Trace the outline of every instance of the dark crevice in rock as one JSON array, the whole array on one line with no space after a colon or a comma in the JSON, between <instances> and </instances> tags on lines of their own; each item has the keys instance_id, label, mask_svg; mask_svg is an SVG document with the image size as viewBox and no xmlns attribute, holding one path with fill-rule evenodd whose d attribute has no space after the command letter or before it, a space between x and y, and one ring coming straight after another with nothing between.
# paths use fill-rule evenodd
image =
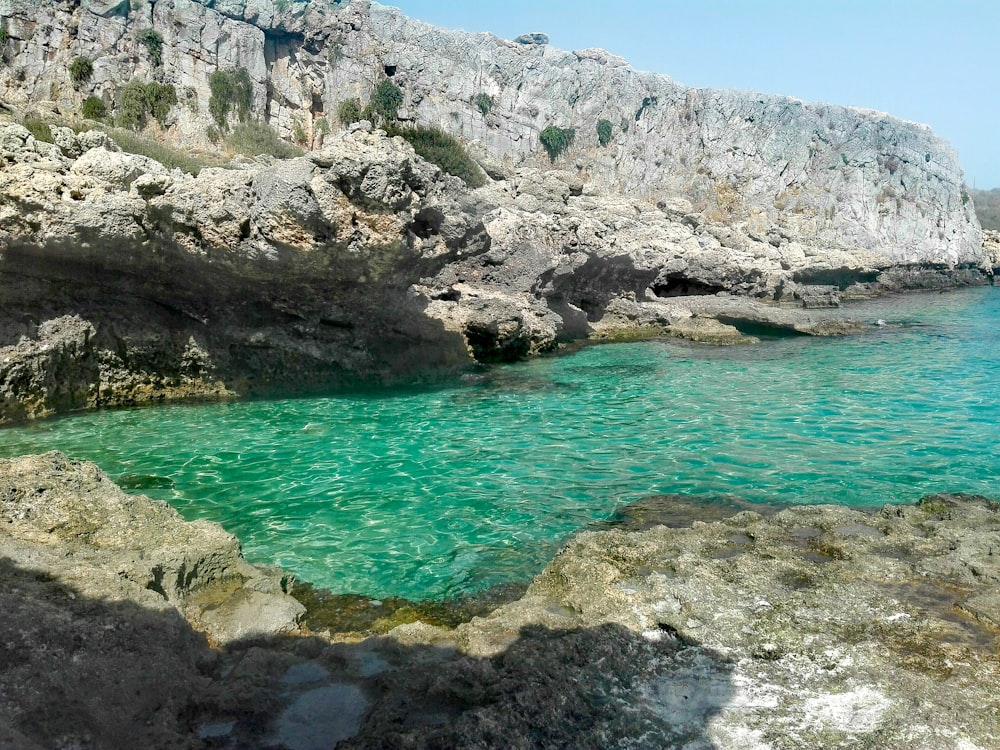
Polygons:
<instances>
[{"instance_id":1,"label":"dark crevice in rock","mask_svg":"<svg viewBox=\"0 0 1000 750\"><path fill-rule=\"evenodd\" d=\"M703 296L712 295L728 290L722 286L708 283L679 274L672 274L660 278L649 288L657 297L664 298L683 296Z\"/></svg>"},{"instance_id":2,"label":"dark crevice in rock","mask_svg":"<svg viewBox=\"0 0 1000 750\"><path fill-rule=\"evenodd\" d=\"M485 364L489 364L519 361L527 357L530 351L530 340L525 337L511 337L502 335L498 322L492 321L487 323L471 323L465 327L465 337L476 361Z\"/></svg>"},{"instance_id":3,"label":"dark crevice in rock","mask_svg":"<svg viewBox=\"0 0 1000 750\"><path fill-rule=\"evenodd\" d=\"M854 284L866 284L875 282L879 275L880 271L865 271L842 267L834 269L812 269L795 272L792 276L793 281L800 284L824 286L836 286L842 291Z\"/></svg>"},{"instance_id":4,"label":"dark crevice in rock","mask_svg":"<svg viewBox=\"0 0 1000 750\"><path fill-rule=\"evenodd\" d=\"M731 316L724 314L719 314L714 316L720 323L733 326L743 335L761 338L780 338L810 335L808 332L796 330L790 326L777 323L769 323L761 321L750 321L743 318Z\"/></svg>"}]
</instances>

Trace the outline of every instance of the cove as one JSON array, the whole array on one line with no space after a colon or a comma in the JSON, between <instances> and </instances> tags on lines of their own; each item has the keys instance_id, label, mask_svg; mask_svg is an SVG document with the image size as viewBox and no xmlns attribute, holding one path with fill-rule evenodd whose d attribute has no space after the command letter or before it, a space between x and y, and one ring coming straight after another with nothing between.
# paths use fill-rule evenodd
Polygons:
<instances>
[{"instance_id":1,"label":"cove","mask_svg":"<svg viewBox=\"0 0 1000 750\"><path fill-rule=\"evenodd\" d=\"M966 492L1000 497L1000 382L1000 289L978 288L940 294L915 294L863 303L838 312L873 324L865 334L836 339L782 338L742 347L713 348L669 340L585 347L571 354L491 369L486 375L445 387L312 398L94 412L0 431L0 453L9 456L53 450L96 462L125 488L171 502L185 517L215 520L239 537L251 562L279 565L332 592L419 599L455 597L536 574L568 536L612 515L622 505L654 494L735 495L754 501L864 505L912 501L932 492Z\"/></svg>"}]
</instances>

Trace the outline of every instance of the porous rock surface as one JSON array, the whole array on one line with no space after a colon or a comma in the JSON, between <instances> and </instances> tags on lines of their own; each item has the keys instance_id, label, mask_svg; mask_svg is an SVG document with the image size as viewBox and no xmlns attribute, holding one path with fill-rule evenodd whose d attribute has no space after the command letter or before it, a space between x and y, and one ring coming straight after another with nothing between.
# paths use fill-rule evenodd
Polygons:
<instances>
[{"instance_id":1,"label":"porous rock surface","mask_svg":"<svg viewBox=\"0 0 1000 750\"><path fill-rule=\"evenodd\" d=\"M747 509L722 520L698 521L699 499L661 498L625 513L627 526L578 534L534 581L522 598L450 630L415 622L380 636L316 634L239 637L211 648L190 622L198 587L235 565L244 574L233 539L209 524L182 524L162 506L120 494L96 468L49 454L0 464L0 604L5 617L0 618L0 746L30 749L47 747L326 748L708 748L783 750L829 747L931 750L943 747L986 750L1000 743L1000 702L994 689L1000 674L1000 505L982 498L941 495L868 513L837 506ZM169 575L150 574L157 564Z\"/></svg>"},{"instance_id":2,"label":"porous rock surface","mask_svg":"<svg viewBox=\"0 0 1000 750\"><path fill-rule=\"evenodd\" d=\"M8 42L0 72L0 91L6 101L23 104L54 101L67 112L76 112L86 94L111 102L122 81L155 79L174 85L180 102L167 121L169 138L205 144L205 128L211 124L209 77L217 70L245 69L253 85L251 110L290 137L297 132L313 145L336 121L337 104L351 97L367 101L378 83L389 76L404 93L401 118L439 127L478 145L493 161L513 167L548 165L539 135L549 125L575 130L572 146L558 161L583 178L596 180L626 194L658 199L664 195L689 199L697 210L727 223L741 224L762 237L770 234L821 248L872 253L892 263L975 264L980 258L980 231L953 150L926 127L881 113L757 93L689 88L663 75L632 70L623 59L599 49L564 51L551 47L546 33L528 33L515 40L436 28L365 0L312 0L308 2L176 0L74 3L3 0ZM91 79L73 84L68 68L75 55L93 60ZM138 32L153 28L164 40L159 65ZM602 120L611 125L612 139L600 146L596 126Z\"/></svg>"},{"instance_id":3,"label":"porous rock surface","mask_svg":"<svg viewBox=\"0 0 1000 750\"><path fill-rule=\"evenodd\" d=\"M342 136L336 147L275 164L252 163L241 169L204 169L196 178L120 150L106 138L56 128L62 147L37 141L20 125L0 126L0 398L0 422L73 409L181 398L216 398L228 395L398 380L467 366L469 358L463 338L422 313L429 300L410 290L414 282L433 274L458 254L480 252L490 243L478 215L461 204L468 197L435 167L417 158L406 142L359 130Z\"/></svg>"},{"instance_id":4,"label":"porous rock surface","mask_svg":"<svg viewBox=\"0 0 1000 750\"><path fill-rule=\"evenodd\" d=\"M644 748L941 748L990 748L1000 742L1000 703L993 687L1000 672L1000 505L981 498L931 496L912 506L888 506L873 515L837 506L791 507L768 518L747 510L725 520L679 528L655 525L643 531L586 532L573 539L519 600L447 633L419 625L401 626L389 636L409 645L430 642L459 651L458 661L423 675L418 668L393 684L416 685L404 698L386 691L351 747L488 747L499 736L511 747L554 746ZM439 726L419 726L444 706L457 713Z\"/></svg>"},{"instance_id":5,"label":"porous rock surface","mask_svg":"<svg viewBox=\"0 0 1000 750\"><path fill-rule=\"evenodd\" d=\"M55 127L49 144L15 123L0 125L0 423L95 406L337 388L437 377L477 363L514 360L587 336L675 335L712 343L744 343L763 331L828 335L858 329L775 311L774 304L819 308L871 293L983 283L993 270L952 150L926 128L875 113L755 94L689 89L664 76L637 72L604 50L558 51L540 31L515 40L437 29L363 0L290 3L184 0L72 3L1 0L4 32L0 85L6 105L72 119L88 94L112 103L122 81L153 80L174 85L180 103L148 135L183 146L207 147L211 74L246 69L252 85L250 114L313 148L305 157L279 162L247 159L191 177L142 155L123 153L104 132ZM472 190L366 123L341 127L334 114L349 96L365 102L387 77L402 90L401 122L438 126L467 142L489 176L484 187ZM568 152L551 161L539 144L540 133L550 124L577 129ZM89 80L71 81L69 63L80 55L93 61ZM612 123L613 139L603 146L594 141L598 121ZM148 45L150 28L164 41L159 60Z\"/></svg>"},{"instance_id":6,"label":"porous rock surface","mask_svg":"<svg viewBox=\"0 0 1000 750\"><path fill-rule=\"evenodd\" d=\"M96 406L322 389L436 377L482 362L509 361L552 349L564 341L591 336L673 335L720 344L754 340L739 328L821 336L860 329L777 307L778 301L819 308L884 289L983 283L979 269L884 266L878 256L814 251L798 242L770 242L697 214L685 198L654 203L609 193L564 171L523 168L474 190L417 156L406 142L362 123L299 159L250 161L201 171L196 177L122 150L103 132L54 127L54 144L38 141L20 124L0 125L0 423ZM842 284L805 284L804 273ZM841 272L858 264L866 270L860 278Z\"/></svg>"},{"instance_id":7,"label":"porous rock surface","mask_svg":"<svg viewBox=\"0 0 1000 750\"><path fill-rule=\"evenodd\" d=\"M179 610L202 627L215 642L223 643L245 637L296 630L302 607L287 594L285 576L249 565L241 555L239 541L216 524L203 521L186 522L166 503L123 493L96 465L73 462L57 452L43 455L0 460L0 553L10 564L33 569L76 588L84 595L114 600L127 600L155 610Z\"/></svg>"}]
</instances>

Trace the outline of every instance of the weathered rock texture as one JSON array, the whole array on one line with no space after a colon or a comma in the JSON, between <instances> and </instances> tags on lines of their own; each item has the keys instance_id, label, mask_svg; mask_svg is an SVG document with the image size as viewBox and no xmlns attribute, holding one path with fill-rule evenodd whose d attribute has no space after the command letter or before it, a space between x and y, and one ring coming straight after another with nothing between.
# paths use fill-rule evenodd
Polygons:
<instances>
[{"instance_id":1,"label":"weathered rock texture","mask_svg":"<svg viewBox=\"0 0 1000 750\"><path fill-rule=\"evenodd\" d=\"M717 523L694 522L691 527L585 533L575 538L531 586L523 599L449 632L418 625L402 626L389 635L407 645L430 643L459 651L456 659L427 673L412 665L380 697L351 747L487 747L500 736L508 746L751 748L874 747L883 748L993 747L1000 741L1000 704L993 688L998 675L1000 505L981 499L934 495L914 506L888 507L873 515L834 506L789 508L768 519L749 511ZM437 711L440 726L425 726Z\"/></svg>"},{"instance_id":2,"label":"weathered rock texture","mask_svg":"<svg viewBox=\"0 0 1000 750\"><path fill-rule=\"evenodd\" d=\"M927 128L879 113L761 94L688 88L663 75L633 71L623 60L602 50L561 51L548 46L543 33L510 42L488 35L438 29L364 0L307 2L167 0L127 3L6 0L0 5L9 37L0 82L5 101L27 103L54 99L68 112L76 112L84 95L93 93L111 101L121 81L158 78L177 87L180 101L168 123L175 138L202 142L208 124L209 78L216 69L246 68L253 83L253 111L290 136L297 128L313 140L320 118L333 124L338 102L353 96L366 101L379 81L390 75L405 93L402 115L478 142L493 159L515 166L546 163L538 135L549 125L577 129L573 147L559 161L584 177L642 197L685 196L697 210L727 223L739 223L763 238L769 234L819 247L869 252L894 263L975 264L981 260L979 228L953 151ZM93 59L93 78L74 89L67 67L76 54ZM165 44L160 66L136 34L150 27L160 33ZM606 147L598 146L597 122L610 121L614 135ZM492 97L485 115L475 101L479 93Z\"/></svg>"},{"instance_id":3,"label":"weathered rock texture","mask_svg":"<svg viewBox=\"0 0 1000 750\"><path fill-rule=\"evenodd\" d=\"M994 277L994 284L997 275L1000 275L1000 231L984 231L984 248L987 258L987 262L992 266Z\"/></svg>"},{"instance_id":4,"label":"weathered rock texture","mask_svg":"<svg viewBox=\"0 0 1000 750\"><path fill-rule=\"evenodd\" d=\"M288 583L282 576L252 566L241 557L239 541L216 524L203 521L186 522L166 503L125 494L94 465L71 462L59 453L0 460L0 555L12 564L44 572L88 596L130 601L155 610L183 612L218 644L246 637L296 630L302 607L284 591Z\"/></svg>"},{"instance_id":5,"label":"weathered rock texture","mask_svg":"<svg viewBox=\"0 0 1000 750\"><path fill-rule=\"evenodd\" d=\"M936 273L883 265L876 255L830 250L822 254L798 242L768 242L736 227L712 223L681 198L655 203L606 193L566 172L524 168L475 190L418 157L407 143L363 124L299 159L202 169L197 178L120 149L104 132L54 128L54 144L38 141L20 124L0 125L0 422L98 406L389 383L451 372L475 362L509 361L553 348L561 341L595 335L612 337L639 331L727 343L751 340L740 328L825 335L858 329L775 307L775 301L817 308L882 289L983 282L974 269L940 267ZM809 274L827 285L803 282Z\"/></svg>"},{"instance_id":6,"label":"weathered rock texture","mask_svg":"<svg viewBox=\"0 0 1000 750\"><path fill-rule=\"evenodd\" d=\"M244 169L205 169L196 179L140 156L122 153L102 134L73 135L68 129L56 130L63 147L35 141L23 127L0 125L0 280L0 421L94 406L242 393L389 382L468 364L465 340L422 313L428 302L410 287L465 252L479 252L490 243L478 216L461 204L465 194L436 168L417 158L406 143L361 131L343 136L339 147L270 166L256 164Z\"/></svg>"},{"instance_id":7,"label":"weathered rock texture","mask_svg":"<svg viewBox=\"0 0 1000 750\"><path fill-rule=\"evenodd\" d=\"M256 592L234 539L209 524L183 524L165 506L121 494L96 468L53 455L0 462L0 729L0 746L31 750L50 747L319 748L708 748L790 750L833 747L928 750L944 747L985 750L1000 744L1000 703L994 687L1000 675L1000 505L977 497L937 496L868 514L837 506L789 507L766 518L751 510L712 522L692 521L704 511L697 499L663 498L627 509L628 527L581 534L538 576L522 598L451 630L413 622L380 637L291 634L268 639L262 633L290 626L290 616L269 618L260 600L240 614L257 632L235 632L224 648L211 648L180 612L202 628L235 579L235 591ZM220 593L212 607L203 604L213 586Z\"/></svg>"},{"instance_id":8,"label":"weathered rock texture","mask_svg":"<svg viewBox=\"0 0 1000 750\"><path fill-rule=\"evenodd\" d=\"M604 51L558 52L538 33L516 41L435 29L366 3L181 2L71 3L0 0L6 39L0 83L6 102L72 115L85 94L111 99L122 80L155 79L174 84L180 97L157 136L183 144L206 144L212 72L244 68L253 84L251 112L286 133L301 130L317 148L301 159L245 161L190 177L141 155L125 153L103 132L54 127L53 144L40 142L19 124L0 125L0 422L96 406L388 383L452 372L473 363L515 360L579 337L664 334L717 343L749 342L760 330L824 335L857 329L775 310L774 303L820 308L881 291L982 283L992 270L952 152L925 128L881 115L764 96L688 89L663 76L635 72ZM416 156L407 144L363 123L325 135L315 130L348 95L364 99L388 76L404 94L402 119L437 125L471 141L491 179L475 191ZM539 132L549 124L578 128L573 147L553 164L538 149ZM68 63L79 54L94 60L91 80L72 83ZM159 65L138 33L152 27L164 41ZM614 138L604 147L596 143L597 120L613 122ZM491 96L489 108L472 102L480 92Z\"/></svg>"}]
</instances>

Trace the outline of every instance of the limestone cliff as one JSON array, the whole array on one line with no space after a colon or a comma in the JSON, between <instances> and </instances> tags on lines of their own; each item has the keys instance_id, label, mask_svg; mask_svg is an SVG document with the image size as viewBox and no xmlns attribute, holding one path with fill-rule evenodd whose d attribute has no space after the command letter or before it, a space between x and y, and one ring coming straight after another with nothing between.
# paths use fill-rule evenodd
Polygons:
<instances>
[{"instance_id":1,"label":"limestone cliff","mask_svg":"<svg viewBox=\"0 0 1000 750\"><path fill-rule=\"evenodd\" d=\"M925 128L871 113L754 95L688 89L663 76L639 73L603 51L557 52L532 35L516 41L438 30L365 2L42 2L2 0L0 91L9 109L36 110L75 127L52 127L50 144L0 112L0 423L96 406L398 382L550 350L565 340L640 330L718 343L749 341L740 324L822 336L858 327L777 309L779 303L818 308L880 291L984 282L992 268L951 150ZM313 149L291 160L241 159L191 175L121 149L111 136L76 117L85 95L112 102L126 80L172 84L178 100L151 130L162 140L205 146L209 127L220 124L209 81L217 70L247 72L250 116L300 136ZM332 115L347 96L364 100L388 77L402 90L401 119L440 126L467 139L489 177L473 189L366 121L340 127ZM538 140L550 124L578 129L567 151L550 160Z\"/></svg>"},{"instance_id":2,"label":"limestone cliff","mask_svg":"<svg viewBox=\"0 0 1000 750\"><path fill-rule=\"evenodd\" d=\"M696 210L719 222L744 226L753 234L795 240L824 251L831 248L877 255L886 263L981 263L981 236L954 152L925 126L897 120L886 114L761 94L688 88L663 75L633 71L622 59L601 50L560 51L529 35L517 41L435 28L366 1L273 2L269 0L52 1L2 0L0 10L8 37L0 71L0 92L6 101L24 103L54 100L67 112L77 112L85 95L94 94L111 103L120 83L137 78L174 84L180 101L167 120L169 138L204 144L209 115L210 75L218 69L246 69L252 82L252 111L290 138L295 133L313 144L322 137L321 119L334 128L338 103L353 96L366 101L379 81L391 76L404 94L400 117L438 126L480 145L485 156L509 166L545 166L549 162L538 136L548 125L575 129L572 147L556 161L582 178L655 201L667 196L685 196ZM68 68L75 55L93 60L93 76L74 87ZM152 54L138 32L153 28L163 40L161 55ZM606 145L600 146L597 125L606 120Z\"/></svg>"}]
</instances>

